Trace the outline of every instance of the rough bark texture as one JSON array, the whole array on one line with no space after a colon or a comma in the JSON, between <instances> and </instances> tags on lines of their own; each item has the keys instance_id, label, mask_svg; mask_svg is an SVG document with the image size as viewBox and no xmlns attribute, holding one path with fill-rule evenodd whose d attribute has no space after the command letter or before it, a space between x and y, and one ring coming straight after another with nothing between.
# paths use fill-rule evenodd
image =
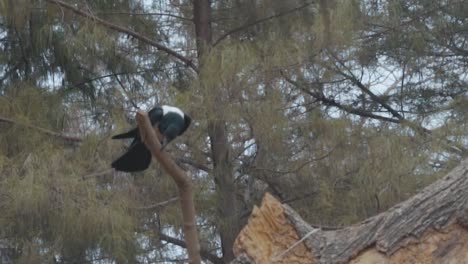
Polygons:
<instances>
[{"instance_id":1,"label":"rough bark texture","mask_svg":"<svg viewBox=\"0 0 468 264\"><path fill-rule=\"evenodd\" d=\"M166 152L159 151L161 148L160 141L156 132L153 128L146 112L139 110L136 117L140 131L141 137L146 146L168 174L172 177L178 188L179 194L179 198L181 205L183 221L183 228L186 245L189 258L189 263L197 264L201 263L200 248L196 226L196 216L193 195L192 183L190 178L174 161Z\"/></svg>"},{"instance_id":2,"label":"rough bark texture","mask_svg":"<svg viewBox=\"0 0 468 264\"><path fill-rule=\"evenodd\" d=\"M426 188L412 198L393 207L387 211L366 220L358 224L337 230L323 230L312 227L300 218L289 206L281 204L267 195L264 199L260 211L275 209L275 213L263 214L267 217L259 217L258 212L254 211L248 224L242 231L236 241L234 250L239 257L232 263L303 263L306 259L308 263L464 263L468 263L468 193L468 160L465 160L447 175ZM301 238L310 234L303 242L288 251L280 261L271 258L280 254L287 245L293 245L292 237ZM309 256L301 252L304 245L308 248ZM280 225L282 229L268 228L264 227ZM292 232L297 232L296 237Z\"/></svg>"},{"instance_id":3,"label":"rough bark texture","mask_svg":"<svg viewBox=\"0 0 468 264\"><path fill-rule=\"evenodd\" d=\"M212 90L212 95L215 101L212 108L209 112L212 116L208 116L208 132L210 141L213 164L214 168L212 172L214 177L217 190L218 198L217 210L218 214L218 224L221 240L221 244L223 255L223 260L227 262L231 261L234 257L232 250L234 241L237 235L239 228L236 201L235 185L229 158L230 149L227 135L226 122L222 114L222 107L225 103L219 87L210 87ZM206 74L205 66L203 62L206 56L209 56L212 45L211 4L211 0L196 0L193 2L194 14L194 20L197 43L197 48L199 63L199 71L201 75Z\"/></svg>"}]
</instances>

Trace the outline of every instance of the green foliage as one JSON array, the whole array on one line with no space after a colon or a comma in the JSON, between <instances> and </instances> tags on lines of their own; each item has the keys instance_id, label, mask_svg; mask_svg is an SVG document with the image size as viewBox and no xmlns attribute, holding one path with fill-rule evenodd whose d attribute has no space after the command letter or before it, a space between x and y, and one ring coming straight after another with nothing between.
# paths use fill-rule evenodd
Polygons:
<instances>
[{"instance_id":1,"label":"green foliage","mask_svg":"<svg viewBox=\"0 0 468 264\"><path fill-rule=\"evenodd\" d=\"M188 1L107 1L66 1L87 12L153 40L186 57L199 67L197 72L164 51L58 6L41 1L0 1L0 126L0 235L15 252L14 263L81 263L99 260L122 263L157 262L185 257L180 249L159 242L159 232L181 239L183 226L177 202L160 207L154 205L177 196L177 188L155 161L147 171L133 174L113 173L95 173L109 169L109 163L126 149L124 142L109 140L111 134L125 130L134 125L134 103L144 110L159 104L178 105L194 118L190 129L167 149L193 177L201 243L213 252L220 252L220 232L226 224L219 203L224 194L216 180L208 130L213 120L222 123L226 129L229 152L224 173L234 182L235 202L239 222L245 222L249 212L267 190L288 203L312 224L341 226L354 223L383 211L412 195L443 174L466 156L468 113L467 105L466 54L466 3L442 3L426 0L396 1L374 1L340 0L305 3L301 1L212 1L213 41L223 38L203 57L197 57L192 4ZM59 136L63 134L82 137L81 143L72 143Z\"/></svg>"},{"instance_id":2,"label":"green foliage","mask_svg":"<svg viewBox=\"0 0 468 264\"><path fill-rule=\"evenodd\" d=\"M62 151L49 149L28 155L22 166L16 169L17 173L11 174L3 181L1 193L9 198L3 202L4 213L1 219L4 235L13 238L21 243L37 240L51 251L51 254L61 253L65 256L75 258L87 250L99 247L103 250L119 259L134 254L135 248L133 240L134 219L128 210L129 206L128 193L121 191L97 190L93 181L85 181L81 179L80 171L76 171L81 153L66 154ZM65 162L71 159L76 162ZM9 219L17 219L13 222Z\"/></svg>"}]
</instances>

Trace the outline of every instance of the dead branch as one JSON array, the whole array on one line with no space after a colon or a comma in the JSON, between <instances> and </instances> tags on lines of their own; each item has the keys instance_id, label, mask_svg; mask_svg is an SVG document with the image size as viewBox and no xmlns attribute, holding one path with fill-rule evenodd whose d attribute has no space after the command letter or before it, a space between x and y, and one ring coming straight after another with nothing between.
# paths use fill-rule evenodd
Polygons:
<instances>
[{"instance_id":1,"label":"dead branch","mask_svg":"<svg viewBox=\"0 0 468 264\"><path fill-rule=\"evenodd\" d=\"M223 264L222 258L217 257L216 255L212 253L207 249L201 248L200 251L201 257L215 264ZM160 240L165 241L174 245L175 245L179 246L183 248L187 248L187 247L185 242L181 240L167 235L159 232L159 236Z\"/></svg>"},{"instance_id":2,"label":"dead branch","mask_svg":"<svg viewBox=\"0 0 468 264\"><path fill-rule=\"evenodd\" d=\"M190 177L179 167L168 153L160 151L161 145L155 130L153 128L146 112L139 110L136 116L142 140L146 146L168 174L172 177L178 188L181 205L183 221L183 227L189 259L189 263L198 264L201 262L200 252L200 248L196 226L196 216L193 195L192 183Z\"/></svg>"}]
</instances>

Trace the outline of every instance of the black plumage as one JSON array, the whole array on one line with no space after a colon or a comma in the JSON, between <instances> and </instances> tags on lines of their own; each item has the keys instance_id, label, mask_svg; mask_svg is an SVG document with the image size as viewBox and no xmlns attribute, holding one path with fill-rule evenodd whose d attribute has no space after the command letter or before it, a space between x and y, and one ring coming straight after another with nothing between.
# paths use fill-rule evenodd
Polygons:
<instances>
[{"instance_id":1,"label":"black plumage","mask_svg":"<svg viewBox=\"0 0 468 264\"><path fill-rule=\"evenodd\" d=\"M174 139L178 136L182 135L190 125L192 119L178 108L170 106L163 106L152 109L147 113L153 127L157 124L159 132L164 136L161 150L162 150ZM152 158L151 153L146 147L142 141L141 141L139 129L137 127L127 132L113 136L112 139L119 139L134 138L128 150L120 157L112 163L112 167L119 171L130 172L141 171L148 168Z\"/></svg>"}]
</instances>

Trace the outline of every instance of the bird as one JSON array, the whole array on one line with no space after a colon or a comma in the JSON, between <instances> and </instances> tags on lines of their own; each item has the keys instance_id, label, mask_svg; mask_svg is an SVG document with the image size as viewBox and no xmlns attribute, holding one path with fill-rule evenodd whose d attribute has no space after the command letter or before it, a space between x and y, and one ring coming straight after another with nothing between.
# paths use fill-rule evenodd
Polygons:
<instances>
[{"instance_id":1,"label":"bird","mask_svg":"<svg viewBox=\"0 0 468 264\"><path fill-rule=\"evenodd\" d=\"M164 105L156 107L147 112L153 128L156 124L159 131L163 136L161 151L173 140L184 133L191 124L192 119L180 109L173 106ZM152 156L150 152L140 138L140 134L138 126L130 131L112 136L112 139L121 139L134 138L128 149L124 154L114 161L112 162L111 167L119 171L130 172L143 171L149 167Z\"/></svg>"}]
</instances>

